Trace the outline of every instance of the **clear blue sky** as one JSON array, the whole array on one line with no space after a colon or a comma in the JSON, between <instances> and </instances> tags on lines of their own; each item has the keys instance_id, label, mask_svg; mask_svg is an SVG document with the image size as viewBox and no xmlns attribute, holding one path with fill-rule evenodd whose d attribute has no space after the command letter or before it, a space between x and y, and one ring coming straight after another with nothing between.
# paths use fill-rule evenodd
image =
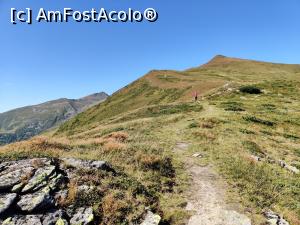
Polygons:
<instances>
[{"instance_id":1,"label":"clear blue sky","mask_svg":"<svg viewBox=\"0 0 300 225\"><path fill-rule=\"evenodd\" d=\"M269 61L288 63L300 63L300 0L226 0L81 0L0 0L0 112L18 107L41 102L62 97L76 98L100 91L105 91L110 94L153 69L184 69L204 63L217 54ZM159 14L159 20L155 23L140 23L126 24L100 23L36 24L31 25L21 24L15 26L9 23L11 6L19 9L30 7L36 10L41 7L51 10L56 10L65 7L71 7L75 9L86 10L91 8L126 9L130 7L136 9L155 8Z\"/></svg>"}]
</instances>

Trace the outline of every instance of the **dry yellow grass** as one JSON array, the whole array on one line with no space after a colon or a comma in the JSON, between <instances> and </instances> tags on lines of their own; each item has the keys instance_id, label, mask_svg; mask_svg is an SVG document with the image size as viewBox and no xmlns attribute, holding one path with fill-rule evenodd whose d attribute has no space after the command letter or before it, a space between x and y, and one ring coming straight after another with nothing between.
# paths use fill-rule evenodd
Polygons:
<instances>
[{"instance_id":1,"label":"dry yellow grass","mask_svg":"<svg viewBox=\"0 0 300 225\"><path fill-rule=\"evenodd\" d=\"M60 204L64 206L72 204L76 200L78 191L78 187L77 182L76 180L71 180L69 184L68 185L68 194L67 199L61 199Z\"/></svg>"},{"instance_id":2,"label":"dry yellow grass","mask_svg":"<svg viewBox=\"0 0 300 225\"><path fill-rule=\"evenodd\" d=\"M113 141L109 141L105 143L103 147L104 151L108 151L108 152L116 150L122 150L126 149L126 145L125 144Z\"/></svg>"}]
</instances>

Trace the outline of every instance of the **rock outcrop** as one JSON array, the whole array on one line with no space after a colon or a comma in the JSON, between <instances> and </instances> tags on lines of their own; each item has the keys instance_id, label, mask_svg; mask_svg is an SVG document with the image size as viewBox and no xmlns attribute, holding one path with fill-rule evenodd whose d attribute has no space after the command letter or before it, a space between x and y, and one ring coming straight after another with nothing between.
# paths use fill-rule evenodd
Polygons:
<instances>
[{"instance_id":1,"label":"rock outcrop","mask_svg":"<svg viewBox=\"0 0 300 225\"><path fill-rule=\"evenodd\" d=\"M13 193L9 194L0 195L0 214L6 211L13 203L16 199L17 198L17 194Z\"/></svg>"},{"instance_id":2,"label":"rock outcrop","mask_svg":"<svg viewBox=\"0 0 300 225\"><path fill-rule=\"evenodd\" d=\"M267 220L269 225L289 225L289 224L283 217L276 213L270 210L267 210L264 214Z\"/></svg>"},{"instance_id":3,"label":"rock outcrop","mask_svg":"<svg viewBox=\"0 0 300 225\"><path fill-rule=\"evenodd\" d=\"M145 219L142 223L141 225L158 225L160 222L161 218L160 216L155 214L150 211L149 210L145 218Z\"/></svg>"},{"instance_id":4,"label":"rock outcrop","mask_svg":"<svg viewBox=\"0 0 300 225\"><path fill-rule=\"evenodd\" d=\"M265 157L255 156L257 155L252 155L251 154L250 159L256 162L263 162L271 164L276 164L281 167L294 174L299 174L300 172L300 170L297 168L293 166L287 164L285 161L281 160L275 160L271 158L268 156L264 158Z\"/></svg>"},{"instance_id":5,"label":"rock outcrop","mask_svg":"<svg viewBox=\"0 0 300 225\"><path fill-rule=\"evenodd\" d=\"M55 159L37 158L16 161L4 162L0 163L0 224L16 224L55 225L80 224L82 225L93 224L95 217L93 211L92 206L78 207L71 205L66 208L58 202L68 197L68 186L71 180L77 176L76 172L80 169L99 170L114 172L113 168L104 161L88 161L70 158ZM93 189L88 186L84 186L79 190L87 192Z\"/></svg>"}]
</instances>

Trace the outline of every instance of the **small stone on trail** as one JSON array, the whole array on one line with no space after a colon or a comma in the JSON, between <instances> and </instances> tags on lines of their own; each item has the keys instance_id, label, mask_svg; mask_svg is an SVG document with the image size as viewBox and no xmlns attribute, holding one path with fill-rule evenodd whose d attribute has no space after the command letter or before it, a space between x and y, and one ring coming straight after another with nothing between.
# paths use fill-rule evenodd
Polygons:
<instances>
[{"instance_id":1,"label":"small stone on trail","mask_svg":"<svg viewBox=\"0 0 300 225\"><path fill-rule=\"evenodd\" d=\"M249 156L251 157L251 159L258 162L258 161L262 161L263 160L259 157L254 155Z\"/></svg>"},{"instance_id":2,"label":"small stone on trail","mask_svg":"<svg viewBox=\"0 0 300 225\"><path fill-rule=\"evenodd\" d=\"M196 153L192 155L193 157L198 158L202 158L203 157L202 154L198 153Z\"/></svg>"}]
</instances>

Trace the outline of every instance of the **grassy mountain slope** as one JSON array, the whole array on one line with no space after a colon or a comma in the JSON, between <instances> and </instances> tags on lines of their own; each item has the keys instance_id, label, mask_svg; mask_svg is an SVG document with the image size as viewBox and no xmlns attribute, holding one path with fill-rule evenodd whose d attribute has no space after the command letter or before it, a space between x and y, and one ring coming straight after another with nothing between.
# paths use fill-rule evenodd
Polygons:
<instances>
[{"instance_id":1,"label":"grassy mountain slope","mask_svg":"<svg viewBox=\"0 0 300 225\"><path fill-rule=\"evenodd\" d=\"M124 224L141 221L145 212L144 207L150 207L152 211L161 215L163 224L185 224L191 212L185 210L191 181L186 169L184 160L198 152L204 157L193 159L199 165L212 165L226 180L229 185L228 202L235 204L243 203L239 210L251 217L253 225L260 225L266 222L261 213L267 208L282 214L292 225L300 225L300 175L289 171L290 166L300 169L300 66L268 63L217 56L205 65L184 71L153 71L109 97L107 101L91 108L62 125L57 131L49 132L46 136L38 137L28 141L13 144L0 148L0 158L5 159L25 158L35 156L66 157L70 156L86 159L106 160L125 176L120 180L105 180L98 185L102 193L88 200L99 214L104 224ZM251 94L238 91L240 86L251 85L263 91L259 94ZM190 144L186 151L174 151L174 146L181 142L185 142ZM197 90L203 99L193 103L191 93ZM144 191L137 193L141 186ZM282 165L283 160L288 167ZM254 159L260 157L260 162Z\"/></svg>"},{"instance_id":2,"label":"grassy mountain slope","mask_svg":"<svg viewBox=\"0 0 300 225\"><path fill-rule=\"evenodd\" d=\"M143 107L152 105L191 101L192 97L192 92L197 91L202 96L208 95L226 84L231 86L243 84L261 82L265 80L275 80L279 79L296 80L300 79L300 65L290 65L266 63L225 57L223 56L217 56L208 63L202 66L184 71L171 71L167 70L159 71L152 71L143 77L122 89L117 92L107 99L107 101L88 110L66 123L59 129L58 133L69 132L69 133L76 132L84 127L91 126L95 126L104 120L111 119L120 114Z\"/></svg>"},{"instance_id":3,"label":"grassy mountain slope","mask_svg":"<svg viewBox=\"0 0 300 225\"><path fill-rule=\"evenodd\" d=\"M74 116L79 113L92 106L101 102L107 98L107 94L103 93L98 93L77 100L69 99L60 99L56 100L33 106L24 107L0 114L0 144L4 144L16 141L27 139L41 132L54 126L58 125Z\"/></svg>"}]
</instances>

